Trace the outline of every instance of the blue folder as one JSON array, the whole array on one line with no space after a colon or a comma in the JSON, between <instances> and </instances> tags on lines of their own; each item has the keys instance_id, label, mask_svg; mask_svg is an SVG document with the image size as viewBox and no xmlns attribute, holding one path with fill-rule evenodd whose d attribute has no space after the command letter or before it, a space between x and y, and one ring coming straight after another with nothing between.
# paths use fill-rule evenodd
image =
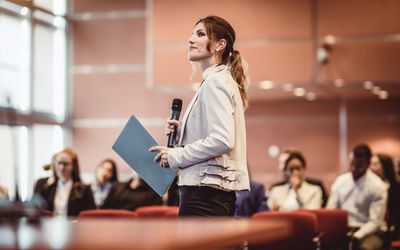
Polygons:
<instances>
[{"instance_id":1,"label":"blue folder","mask_svg":"<svg viewBox=\"0 0 400 250\"><path fill-rule=\"evenodd\" d=\"M149 147L159 145L137 119L133 114L125 126L117 139L111 148L136 172L158 195L162 196L168 190L176 175L172 169L160 167L159 163L154 163L154 158L157 153L148 151Z\"/></svg>"}]
</instances>

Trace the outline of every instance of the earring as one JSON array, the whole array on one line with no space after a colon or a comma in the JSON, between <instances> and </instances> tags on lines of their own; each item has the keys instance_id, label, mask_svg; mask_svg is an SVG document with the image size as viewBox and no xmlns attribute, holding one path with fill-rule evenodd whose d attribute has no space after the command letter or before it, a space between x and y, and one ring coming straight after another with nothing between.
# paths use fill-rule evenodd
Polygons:
<instances>
[{"instance_id":1,"label":"earring","mask_svg":"<svg viewBox=\"0 0 400 250\"><path fill-rule=\"evenodd\" d=\"M219 52L219 48L217 48L216 51Z\"/></svg>"}]
</instances>

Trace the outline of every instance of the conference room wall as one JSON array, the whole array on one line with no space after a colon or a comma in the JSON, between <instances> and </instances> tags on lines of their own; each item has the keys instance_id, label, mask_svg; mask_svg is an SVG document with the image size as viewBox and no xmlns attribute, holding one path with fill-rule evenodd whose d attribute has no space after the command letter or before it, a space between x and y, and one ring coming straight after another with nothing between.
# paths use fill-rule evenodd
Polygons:
<instances>
[{"instance_id":1,"label":"conference room wall","mask_svg":"<svg viewBox=\"0 0 400 250\"><path fill-rule=\"evenodd\" d=\"M169 115L171 99L178 97L184 99L184 110L194 94L192 83L201 80L198 73L192 81L188 80L192 72L191 66L186 60L186 43L194 22L200 17L209 14L219 14L229 19L237 30L239 39L237 46L250 65L249 71L253 85L250 90L251 106L246 112L248 143L248 156L252 177L268 185L280 179L281 174L277 168L277 159L268 154L269 147L274 144L282 150L288 147L296 147L303 151L308 161L308 174L325 180L328 185L337 174L347 169L346 155L353 145L359 142L369 142L374 150L387 152L400 157L399 112L400 103L397 97L382 101L377 99L346 101L347 120L344 128L339 126L339 113L344 104L339 101L337 96L310 102L301 98L289 97L281 90L260 90L257 85L262 80L307 82L312 76L313 65L312 42L311 1L201 1L197 0L183 1L170 0L136 1L76 0L72 2L71 27L72 83L71 106L72 145L79 153L83 172L90 174L101 159L108 157L116 159L122 172L129 174L130 170L110 148L125 123L132 114L138 116L160 144L166 143L163 133L164 119ZM321 14L317 32L324 34L346 24L338 19L336 26ZM386 33L396 31L390 21L380 20L381 25L387 25ZM320 14L330 6L324 1L319 1ZM363 33L368 34L377 30L376 26L371 24L369 30L362 29ZM333 77L328 71L323 71L323 80ZM346 26L347 35L358 29ZM357 79L363 75L363 69L357 68ZM390 78L396 77L396 72L391 70ZM347 65L346 69L352 69L354 65Z\"/></svg>"}]
</instances>

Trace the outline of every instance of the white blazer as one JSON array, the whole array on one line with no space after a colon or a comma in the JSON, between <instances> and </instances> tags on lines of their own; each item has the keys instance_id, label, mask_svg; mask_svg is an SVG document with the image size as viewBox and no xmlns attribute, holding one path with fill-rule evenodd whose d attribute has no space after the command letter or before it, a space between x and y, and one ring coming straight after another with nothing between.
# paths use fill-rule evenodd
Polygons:
<instances>
[{"instance_id":1,"label":"white blazer","mask_svg":"<svg viewBox=\"0 0 400 250\"><path fill-rule=\"evenodd\" d=\"M225 190L250 190L246 153L246 132L243 105L237 83L232 77L229 68L225 65L218 65L209 68L203 72L203 82L188 107L183 117L181 131L178 146L169 150L168 157L168 161L171 168L179 172L179 180L178 184L181 186L209 186Z\"/></svg>"}]
</instances>

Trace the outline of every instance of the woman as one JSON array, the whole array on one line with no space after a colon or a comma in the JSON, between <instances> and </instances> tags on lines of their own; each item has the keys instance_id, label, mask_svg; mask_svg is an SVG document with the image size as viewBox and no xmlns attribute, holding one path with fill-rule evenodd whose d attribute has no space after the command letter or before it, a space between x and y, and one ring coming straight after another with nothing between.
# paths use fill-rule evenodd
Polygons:
<instances>
[{"instance_id":1,"label":"woman","mask_svg":"<svg viewBox=\"0 0 400 250\"><path fill-rule=\"evenodd\" d=\"M79 166L78 158L76 154L73 150L66 148L55 155L54 167L52 169L55 180L53 182L38 186L36 192L46 201L48 210L52 211L54 215L73 216L77 216L81 210L94 209L95 207L92 193L89 186L82 183L80 179Z\"/></svg>"},{"instance_id":2,"label":"woman","mask_svg":"<svg viewBox=\"0 0 400 250\"><path fill-rule=\"evenodd\" d=\"M371 165L370 167L373 172L377 175L385 182L388 187L388 193L387 210L386 212L387 216L387 220L390 226L394 226L396 231L399 232L400 230L400 188L399 184L396 179L396 175L395 173L393 160L390 156L383 154L377 154L372 157L371 161Z\"/></svg>"},{"instance_id":3,"label":"woman","mask_svg":"<svg viewBox=\"0 0 400 250\"><path fill-rule=\"evenodd\" d=\"M209 16L199 20L196 24L189 39L188 57L190 61L198 64L202 72L203 82L189 105L183 118L182 124L175 120L168 120L166 127L166 134L171 133L176 126L178 136L178 147L172 148L161 146L151 147L150 151L158 153L154 159L163 167L170 167L179 172L180 200L179 216L233 216L235 209L235 191L244 190L249 190L249 178L246 160L246 140L244 114L244 110L247 106L247 78L243 69L241 57L238 51L234 49L235 32L230 24L225 20L216 16Z\"/></svg>"},{"instance_id":4,"label":"woman","mask_svg":"<svg viewBox=\"0 0 400 250\"><path fill-rule=\"evenodd\" d=\"M116 163L110 159L104 159L97 167L95 173L95 181L91 185L91 189L93 194L96 207L102 209L115 208L114 200L117 190L118 183Z\"/></svg>"},{"instance_id":5,"label":"woman","mask_svg":"<svg viewBox=\"0 0 400 250\"><path fill-rule=\"evenodd\" d=\"M272 187L268 199L268 206L270 210L277 211L288 211L300 209L316 209L321 208L322 202L322 192L319 186L308 183L305 179L306 163L305 159L301 153L293 150L285 161L284 166L285 175L288 176L288 182Z\"/></svg>"}]
</instances>

